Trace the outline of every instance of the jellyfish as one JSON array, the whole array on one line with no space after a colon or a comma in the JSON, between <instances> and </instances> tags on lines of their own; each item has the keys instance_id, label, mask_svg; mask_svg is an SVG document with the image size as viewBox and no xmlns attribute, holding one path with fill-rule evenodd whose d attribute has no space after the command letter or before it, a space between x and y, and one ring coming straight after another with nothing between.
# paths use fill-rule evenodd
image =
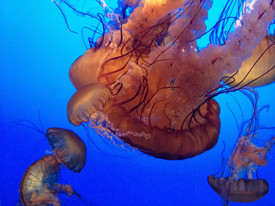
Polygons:
<instances>
[{"instance_id":1,"label":"jellyfish","mask_svg":"<svg viewBox=\"0 0 275 206\"><path fill-rule=\"evenodd\" d=\"M47 129L46 133L41 129L38 128L32 121L26 120L22 120L20 125L31 129L34 130L44 136L46 136L49 143L51 147L55 154L56 158L60 164L62 164L61 163L74 172L78 172L78 173L82 170L86 163L86 154L87 150L85 145L81 138L74 132L68 129L60 128L55 127Z\"/></svg>"},{"instance_id":2,"label":"jellyfish","mask_svg":"<svg viewBox=\"0 0 275 206\"><path fill-rule=\"evenodd\" d=\"M224 205L228 205L230 201L231 202L252 202L258 200L263 197L267 194L269 190L269 186L268 182L264 179L259 179L257 172L259 166L264 167L267 163L267 155L270 150L275 142L275 136L266 141L264 145L258 145L261 139L258 135L259 127L258 114L262 109L258 111L255 107L255 112L253 116L250 120L245 122L243 125L244 126L248 123L248 127L243 127L243 131L241 132L239 137L228 160L226 165L224 166L220 175L208 175L208 183L211 187L223 200Z\"/></svg>"},{"instance_id":3,"label":"jellyfish","mask_svg":"<svg viewBox=\"0 0 275 206\"><path fill-rule=\"evenodd\" d=\"M20 194L20 198L23 205L29 206L34 205L48 205L59 206L60 202L58 196L59 193L65 193L69 196L74 195L79 196L72 188L70 185L64 185L57 183L58 177L58 173L60 169L60 164L57 159L55 155L46 155L39 160L33 163L26 171L21 181L19 190Z\"/></svg>"},{"instance_id":4,"label":"jellyfish","mask_svg":"<svg viewBox=\"0 0 275 206\"><path fill-rule=\"evenodd\" d=\"M56 158L58 162L63 164L68 168L74 172L80 172L85 165L86 161L86 147L82 140L81 140L79 136L72 131L67 129L58 128L54 127L56 128L49 128L46 132L46 136L51 146L53 151L55 152Z\"/></svg>"},{"instance_id":5,"label":"jellyfish","mask_svg":"<svg viewBox=\"0 0 275 206\"><path fill-rule=\"evenodd\" d=\"M217 142L220 130L219 105L213 98L221 93L238 90L238 86L231 85L233 89L220 91L222 78L228 74L232 74L238 71L244 61L249 58L266 35L267 28L275 18L275 2L271 0L256 0L251 9L242 9L241 26L236 27L234 31L227 33L223 44L210 44L204 48L199 48L196 41L207 32L205 22L212 4L212 0L195 0L191 1L181 0L170 1L166 0L153 1L149 0L133 1L123 1L123 5L132 9L130 15L121 15L114 12L121 10L112 10L101 0L100 3L108 21L101 15L92 15L89 11L85 12L81 11L69 4L69 1L54 1L62 11L63 6L67 6L80 15L97 19L102 25L102 31L97 27L93 29L94 34L102 34L94 41L90 38L90 48L72 64L69 73L71 81L77 90L68 103L67 112L69 121L76 125L89 121L90 126L95 129L97 133L111 138L116 137L133 147L151 156L164 159L175 160L190 158L205 152L214 147ZM214 31L224 19L220 19L212 30ZM248 0L239 5L245 7ZM236 17L227 17L235 19L240 20Z\"/></svg>"},{"instance_id":6,"label":"jellyfish","mask_svg":"<svg viewBox=\"0 0 275 206\"><path fill-rule=\"evenodd\" d=\"M208 182L212 189L223 199L224 205L228 205L230 201L231 202L252 202L258 200L263 197L268 193L269 187L268 182L264 179L254 179L252 173L257 171L257 166L265 166L267 163L266 156L274 142L275 138L274 138L266 143L268 144L264 147L259 147L255 145L249 140L247 136L244 136L239 139L229 161L228 166L232 171L230 171L229 177L217 177L213 175L208 176ZM248 178L244 177L242 176L247 176Z\"/></svg>"}]
</instances>

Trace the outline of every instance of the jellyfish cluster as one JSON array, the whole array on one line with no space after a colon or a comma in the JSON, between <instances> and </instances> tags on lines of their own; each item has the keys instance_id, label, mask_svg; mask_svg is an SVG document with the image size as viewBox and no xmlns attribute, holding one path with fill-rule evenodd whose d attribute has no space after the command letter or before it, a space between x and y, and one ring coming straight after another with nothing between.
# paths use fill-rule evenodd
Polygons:
<instances>
[{"instance_id":1,"label":"jellyfish cluster","mask_svg":"<svg viewBox=\"0 0 275 206\"><path fill-rule=\"evenodd\" d=\"M86 161L86 146L76 133L70 130L58 128L49 128L46 133L46 136L51 147L54 152L54 155L47 155L43 157L39 160L30 165L24 174L21 182L19 191L21 203L26 206L39 205L52 205L57 206L61 205L59 200L58 193L64 193L69 196L74 195L80 197L78 193L72 189L71 185L65 185L58 183L58 175L61 168L60 165L62 164L66 167L74 172L80 172L85 165Z\"/></svg>"},{"instance_id":2,"label":"jellyfish cluster","mask_svg":"<svg viewBox=\"0 0 275 206\"><path fill-rule=\"evenodd\" d=\"M67 104L67 116L70 123L77 126L87 122L99 135L111 139L116 138L128 145L150 156L168 160L181 160L199 155L214 147L218 141L221 127L220 106L214 98L221 94L245 90L249 87L263 86L275 81L275 45L274 32L270 32L270 25L275 23L275 0L228 0L216 24L210 30L205 23L213 0L119 0L115 9L108 6L104 0L95 1L101 6L103 13L93 14L89 9L89 3L71 0L52 0L63 14L68 30L73 31L66 16L66 10L71 10L77 15L97 22L97 26L87 25L79 31L88 30L91 34L88 39L88 47L85 53L72 64L69 71L69 77L76 90ZM231 201L246 202L255 201L268 193L268 183L265 179L253 180L251 176L256 167L266 165L266 156L273 144L273 139L266 143L266 146L258 147L253 143L256 118L257 105L254 105L254 114L250 121L246 134L239 138L227 164L230 171L226 177L208 176L209 185L223 198L225 205ZM78 137L65 130L48 129L46 134L50 144L55 152L55 156L46 156L32 165L29 170L34 170L36 164L43 164L43 170L48 170L44 176L42 170L36 172L46 179L54 179L59 163L78 173L85 164L86 156L81 152L84 148ZM55 181L45 184L43 180L39 186L41 191L53 186L69 193L68 187L56 186ZM197 40L210 32L210 43L204 48L199 46ZM244 171L249 178L245 179L239 175ZM237 8L236 14L232 14L233 7ZM24 196L29 202L31 197ZM26 178L30 172L25 173Z\"/></svg>"}]
</instances>

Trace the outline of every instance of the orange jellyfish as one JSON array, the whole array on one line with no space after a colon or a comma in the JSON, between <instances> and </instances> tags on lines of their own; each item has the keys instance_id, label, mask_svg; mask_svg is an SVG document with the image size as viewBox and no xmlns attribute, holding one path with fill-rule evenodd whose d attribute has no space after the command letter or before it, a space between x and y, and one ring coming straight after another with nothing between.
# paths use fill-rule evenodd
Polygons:
<instances>
[{"instance_id":1,"label":"orange jellyfish","mask_svg":"<svg viewBox=\"0 0 275 206\"><path fill-rule=\"evenodd\" d=\"M60 202L58 197L58 193L67 193L68 196L75 195L79 196L78 193L74 192L70 185L64 185L57 183L58 177L58 173L60 169L60 164L57 160L55 155L47 155L42 158L31 165L26 171L21 181L20 188L19 193L20 191L20 197L22 204L27 206L38 205L47 205L60 206Z\"/></svg>"},{"instance_id":2,"label":"orange jellyfish","mask_svg":"<svg viewBox=\"0 0 275 206\"><path fill-rule=\"evenodd\" d=\"M191 1L181 0L170 1L166 0L156 1L146 0L136 1L124 0L124 5L129 6L134 11L123 19L123 15L118 15L107 6L104 1L100 0L106 16L110 19L109 24L103 24L103 31L95 30L96 35L101 32L102 36L98 38L93 47L89 49L73 63L69 71L70 79L77 90L69 102L67 108L68 118L71 123L77 125L90 120L90 126L95 129L98 133L111 138L115 136L135 148L154 157L173 160L193 157L210 149L216 144L220 131L219 104L212 98L219 94L220 81L225 75L235 73L241 66L242 62L251 56L252 52L265 36L267 28L275 18L275 2L271 0L256 0L252 8L242 11L242 24L233 31L227 35L227 39L223 45L209 44L206 48L198 49L196 40L206 32L205 20L212 5L212 0L195 0ZM71 6L68 6L81 15L93 17L89 12L84 13ZM57 6L68 5L67 1L62 1ZM103 17L99 17L99 21L104 22Z\"/></svg>"},{"instance_id":3,"label":"orange jellyfish","mask_svg":"<svg viewBox=\"0 0 275 206\"><path fill-rule=\"evenodd\" d=\"M220 176L212 175L208 176L208 183L212 188L223 200L224 205L228 205L230 201L231 202L252 202L257 200L263 197L268 193L269 187L268 182L264 179L259 179L257 174L257 170L259 166L265 166L267 163L267 154L275 142L275 136L269 140L265 142L265 146L257 146L255 142L259 142L258 132L259 126L257 122L257 110L254 116L250 122L248 128L246 128L246 134L242 135L237 141L230 157L225 168L223 170ZM256 179L254 177L256 173Z\"/></svg>"},{"instance_id":4,"label":"orange jellyfish","mask_svg":"<svg viewBox=\"0 0 275 206\"><path fill-rule=\"evenodd\" d=\"M58 162L63 164L68 168L74 172L80 172L85 165L86 161L86 147L82 140L81 140L79 136L72 131L67 129L57 128L49 128L46 133L46 136L52 148L52 149L55 153Z\"/></svg>"}]
</instances>

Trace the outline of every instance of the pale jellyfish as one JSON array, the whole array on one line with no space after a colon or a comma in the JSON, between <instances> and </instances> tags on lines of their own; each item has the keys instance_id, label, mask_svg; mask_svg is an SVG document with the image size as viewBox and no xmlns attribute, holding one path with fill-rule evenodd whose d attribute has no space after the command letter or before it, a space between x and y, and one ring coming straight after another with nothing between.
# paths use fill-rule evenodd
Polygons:
<instances>
[{"instance_id":1,"label":"pale jellyfish","mask_svg":"<svg viewBox=\"0 0 275 206\"><path fill-rule=\"evenodd\" d=\"M61 206L60 201L58 195L60 193L67 193L68 196L75 195L79 196L78 193L74 192L70 185L64 185L57 183L58 177L58 173L60 169L60 163L56 159L55 155L47 155L32 164L26 171L21 181L19 192L20 192L20 199L23 205L30 206L36 205L47 206L45 205Z\"/></svg>"}]
</instances>

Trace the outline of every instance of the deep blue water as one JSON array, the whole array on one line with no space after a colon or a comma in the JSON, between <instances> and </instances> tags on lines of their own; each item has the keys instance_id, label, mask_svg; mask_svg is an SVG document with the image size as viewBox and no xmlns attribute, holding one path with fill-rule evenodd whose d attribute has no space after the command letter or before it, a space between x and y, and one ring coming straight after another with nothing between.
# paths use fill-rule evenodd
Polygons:
<instances>
[{"instance_id":1,"label":"deep blue water","mask_svg":"<svg viewBox=\"0 0 275 206\"><path fill-rule=\"evenodd\" d=\"M235 99L242 105L242 112L247 119L251 112L248 100L239 94L221 95L217 99L221 107L221 120L222 124L220 138L216 146L211 150L193 158L181 161L170 161L162 160L143 155L137 152L127 151L105 142L90 129L92 137L88 137L83 127L72 126L68 121L66 111L67 103L75 90L69 79L68 72L70 66L76 58L85 51L81 36L68 32L61 14L52 1L48 0L11 1L7 0L0 0L0 7L0 146L0 205L7 206L16 205L19 198L19 187L21 179L26 169L33 163L51 150L44 136L35 130L27 127L31 125L21 119L33 122L40 129L44 131L50 127L68 128L79 134L87 145L88 151L87 163L83 170L80 174L75 174L62 167L61 181L68 183L83 197L82 201L65 197L64 205L76 205L80 204L89 205L95 204L101 206L119 205L128 206L179 206L222 205L222 200L210 187L207 182L207 176L216 173L221 166L221 160L224 140L226 146L226 156L228 156L235 142L238 133L235 121L230 109L234 112L237 118L241 123L241 113ZM269 183L270 191L264 198L249 204L233 203L229 205L275 205L275 151L275 147L268 156L269 161L266 167L259 168L259 177L266 179ZM259 105L270 105L269 111L261 114L261 124L268 126L275 126L275 83L257 89L260 97ZM264 136L269 136L273 133L269 131L260 134ZM97 144L97 149L93 144Z\"/></svg>"}]
</instances>

